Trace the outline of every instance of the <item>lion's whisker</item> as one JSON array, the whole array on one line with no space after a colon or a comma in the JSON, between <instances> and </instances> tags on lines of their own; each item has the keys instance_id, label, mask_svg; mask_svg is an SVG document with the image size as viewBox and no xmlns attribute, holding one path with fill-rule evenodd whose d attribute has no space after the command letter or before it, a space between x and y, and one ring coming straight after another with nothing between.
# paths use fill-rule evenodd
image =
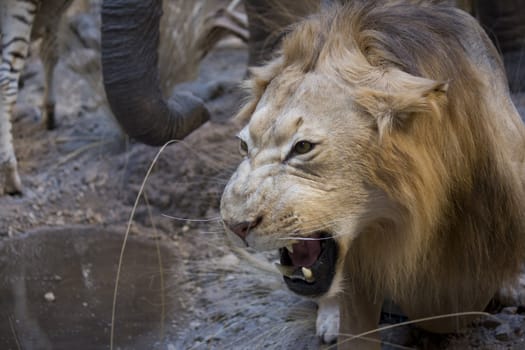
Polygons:
<instances>
[{"instance_id":1,"label":"lion's whisker","mask_svg":"<svg viewBox=\"0 0 525 350\"><path fill-rule=\"evenodd\" d=\"M290 236L286 237L282 237L277 239L280 240L289 240L308 241L318 241L332 239L332 237L321 237L317 238L313 237L305 237L293 236Z\"/></svg>"},{"instance_id":2,"label":"lion's whisker","mask_svg":"<svg viewBox=\"0 0 525 350\"><path fill-rule=\"evenodd\" d=\"M210 218L202 219L192 219L179 217L173 216L166 214L162 213L161 215L168 218L180 221L193 222L204 222L221 221L221 218L219 217Z\"/></svg>"},{"instance_id":3,"label":"lion's whisker","mask_svg":"<svg viewBox=\"0 0 525 350\"><path fill-rule=\"evenodd\" d=\"M208 153L204 152L198 152L198 150L195 150L193 145L183 140L178 143L188 151L192 153L200 159L202 159L205 163L208 166L212 169L218 171L220 171L224 169L224 164L221 164L220 160L224 160L224 157L218 157L218 160L208 155Z\"/></svg>"}]
</instances>

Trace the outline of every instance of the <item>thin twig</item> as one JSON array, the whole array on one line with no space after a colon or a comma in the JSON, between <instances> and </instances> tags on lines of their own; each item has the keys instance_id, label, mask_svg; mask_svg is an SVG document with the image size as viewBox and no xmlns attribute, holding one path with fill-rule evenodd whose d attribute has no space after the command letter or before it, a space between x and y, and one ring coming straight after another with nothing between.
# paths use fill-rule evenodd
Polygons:
<instances>
[{"instance_id":1,"label":"thin twig","mask_svg":"<svg viewBox=\"0 0 525 350\"><path fill-rule=\"evenodd\" d=\"M116 313L116 304L118 292L118 285L120 277L122 266L123 259L127 241L130 232L133 219L140 199L144 190L145 185L152 171L154 166L157 162L161 154L167 146L173 143L178 142L178 140L171 140L164 144L159 150L151 163L141 184L139 191L137 195L127 224L127 228L124 237L117 267L116 278L113 298L112 307L111 321L110 338L110 350L114 350L114 336Z\"/></svg>"},{"instance_id":2,"label":"thin twig","mask_svg":"<svg viewBox=\"0 0 525 350\"><path fill-rule=\"evenodd\" d=\"M341 335L349 337L327 348L328 349L334 349L340 344L356 339L363 338L371 334L408 325L429 321L447 318L461 316L480 316L491 317L490 313L482 312L460 312L456 313L446 314L428 317L411 320L391 325L381 327L355 335L348 334L344 334L340 333Z\"/></svg>"},{"instance_id":3,"label":"thin twig","mask_svg":"<svg viewBox=\"0 0 525 350\"><path fill-rule=\"evenodd\" d=\"M164 326L166 310L165 309L165 295L164 272L163 266L159 240L161 237L156 227L153 217L147 194L144 191L143 195L146 205L151 224L155 234L155 237L159 238L155 240L156 249L159 269L160 288L161 304L161 316L160 323L161 327L160 336L161 345L164 338Z\"/></svg>"}]
</instances>

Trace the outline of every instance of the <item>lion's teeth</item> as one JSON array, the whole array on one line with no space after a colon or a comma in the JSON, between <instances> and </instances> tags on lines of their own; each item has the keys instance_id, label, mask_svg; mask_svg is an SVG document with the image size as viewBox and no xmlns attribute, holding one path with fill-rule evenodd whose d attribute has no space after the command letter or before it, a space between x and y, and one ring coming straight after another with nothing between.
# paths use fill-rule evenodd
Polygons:
<instances>
[{"instance_id":1,"label":"lion's teeth","mask_svg":"<svg viewBox=\"0 0 525 350\"><path fill-rule=\"evenodd\" d=\"M305 267L301 267L301 270L293 266L289 266L283 265L279 263L275 263L276 267L282 275L295 280L299 279L310 283L315 282L315 277L314 279L313 273L311 269Z\"/></svg>"},{"instance_id":2,"label":"lion's teeth","mask_svg":"<svg viewBox=\"0 0 525 350\"><path fill-rule=\"evenodd\" d=\"M294 245L290 244L286 246L286 250L287 249L289 253L293 254L293 246Z\"/></svg>"},{"instance_id":3,"label":"lion's teeth","mask_svg":"<svg viewBox=\"0 0 525 350\"><path fill-rule=\"evenodd\" d=\"M303 274L305 278L311 278L313 275L311 269L304 267L301 268Z\"/></svg>"},{"instance_id":4,"label":"lion's teeth","mask_svg":"<svg viewBox=\"0 0 525 350\"><path fill-rule=\"evenodd\" d=\"M293 275L294 271L295 268L292 266L284 266L278 263L275 263L276 268L280 271L281 274L285 276L290 277Z\"/></svg>"},{"instance_id":5,"label":"lion's teeth","mask_svg":"<svg viewBox=\"0 0 525 350\"><path fill-rule=\"evenodd\" d=\"M311 269L304 267L301 268L304 277L307 282L312 282L316 279L313 278L313 274Z\"/></svg>"}]
</instances>

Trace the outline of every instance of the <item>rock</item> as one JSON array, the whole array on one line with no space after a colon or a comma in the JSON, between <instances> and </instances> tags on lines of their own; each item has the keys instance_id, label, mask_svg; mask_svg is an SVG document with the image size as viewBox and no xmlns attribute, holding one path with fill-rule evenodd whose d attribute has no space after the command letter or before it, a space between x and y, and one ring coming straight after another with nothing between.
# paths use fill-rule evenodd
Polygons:
<instances>
[{"instance_id":1,"label":"rock","mask_svg":"<svg viewBox=\"0 0 525 350\"><path fill-rule=\"evenodd\" d=\"M513 332L509 324L505 323L497 327L495 331L495 338L501 341L505 341L509 340Z\"/></svg>"},{"instance_id":2,"label":"rock","mask_svg":"<svg viewBox=\"0 0 525 350\"><path fill-rule=\"evenodd\" d=\"M65 220L61 217L57 218L54 224L57 225L63 225L65 224Z\"/></svg>"},{"instance_id":3,"label":"rock","mask_svg":"<svg viewBox=\"0 0 525 350\"><path fill-rule=\"evenodd\" d=\"M15 236L15 230L13 226L9 225L8 228L7 232L7 236L11 238Z\"/></svg>"},{"instance_id":4,"label":"rock","mask_svg":"<svg viewBox=\"0 0 525 350\"><path fill-rule=\"evenodd\" d=\"M103 222L103 218L101 214L95 212L90 208L88 208L85 213L85 216L88 222L91 223L96 223L98 224Z\"/></svg>"},{"instance_id":5,"label":"rock","mask_svg":"<svg viewBox=\"0 0 525 350\"><path fill-rule=\"evenodd\" d=\"M100 63L99 58L100 53L94 49L85 48L72 52L69 56L66 61L67 66L73 71L77 73L85 76L89 76L95 72L100 71L99 64ZM93 108L93 96L83 98L80 105L84 110L79 111L79 114L86 114L81 112L88 111ZM95 131L98 127L98 123L92 123L86 129L90 131Z\"/></svg>"},{"instance_id":6,"label":"rock","mask_svg":"<svg viewBox=\"0 0 525 350\"><path fill-rule=\"evenodd\" d=\"M516 314L518 310L518 307L514 306L510 306L512 307L506 307L502 309L501 313L511 315Z\"/></svg>"},{"instance_id":7,"label":"rock","mask_svg":"<svg viewBox=\"0 0 525 350\"><path fill-rule=\"evenodd\" d=\"M71 19L69 24L71 29L84 48L100 49L100 31L99 29L100 25L95 17L88 14L79 14Z\"/></svg>"},{"instance_id":8,"label":"rock","mask_svg":"<svg viewBox=\"0 0 525 350\"><path fill-rule=\"evenodd\" d=\"M53 292L48 292L44 294L44 299L48 302L53 302L57 299L56 298Z\"/></svg>"},{"instance_id":9,"label":"rock","mask_svg":"<svg viewBox=\"0 0 525 350\"><path fill-rule=\"evenodd\" d=\"M84 183L88 185L94 183L97 178L98 174L98 169L95 167L90 167L92 168L86 169L84 177Z\"/></svg>"},{"instance_id":10,"label":"rock","mask_svg":"<svg viewBox=\"0 0 525 350\"><path fill-rule=\"evenodd\" d=\"M159 196L157 201L160 208L167 208L170 206L171 202L171 196L167 194L163 194Z\"/></svg>"},{"instance_id":11,"label":"rock","mask_svg":"<svg viewBox=\"0 0 525 350\"><path fill-rule=\"evenodd\" d=\"M502 323L501 321L494 317L488 317L481 321L481 326L487 329L494 329L501 325Z\"/></svg>"},{"instance_id":12,"label":"rock","mask_svg":"<svg viewBox=\"0 0 525 350\"><path fill-rule=\"evenodd\" d=\"M33 223L36 222L36 217L33 212L29 212L27 215L27 216L29 220L29 221Z\"/></svg>"},{"instance_id":13,"label":"rock","mask_svg":"<svg viewBox=\"0 0 525 350\"><path fill-rule=\"evenodd\" d=\"M238 257L234 254L233 253L229 253L222 257L217 261L217 265L223 267L228 268L232 268L238 265L240 261Z\"/></svg>"}]
</instances>

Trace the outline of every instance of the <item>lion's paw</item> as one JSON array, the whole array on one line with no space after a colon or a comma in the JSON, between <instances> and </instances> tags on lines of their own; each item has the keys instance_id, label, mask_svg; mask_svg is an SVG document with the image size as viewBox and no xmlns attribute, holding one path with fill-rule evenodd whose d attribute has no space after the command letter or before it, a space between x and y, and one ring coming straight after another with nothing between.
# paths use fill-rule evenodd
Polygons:
<instances>
[{"instance_id":1,"label":"lion's paw","mask_svg":"<svg viewBox=\"0 0 525 350\"><path fill-rule=\"evenodd\" d=\"M316 332L317 336L319 336L323 343L327 344L334 343L337 339L339 331L339 320L340 316L338 303L337 298L331 297L333 298L324 298L319 301L319 306L317 314L316 325Z\"/></svg>"},{"instance_id":2,"label":"lion's paw","mask_svg":"<svg viewBox=\"0 0 525 350\"><path fill-rule=\"evenodd\" d=\"M499 290L496 296L497 301L504 306L521 306L525 305L525 272L522 272L517 280L513 283L505 286Z\"/></svg>"}]
</instances>

